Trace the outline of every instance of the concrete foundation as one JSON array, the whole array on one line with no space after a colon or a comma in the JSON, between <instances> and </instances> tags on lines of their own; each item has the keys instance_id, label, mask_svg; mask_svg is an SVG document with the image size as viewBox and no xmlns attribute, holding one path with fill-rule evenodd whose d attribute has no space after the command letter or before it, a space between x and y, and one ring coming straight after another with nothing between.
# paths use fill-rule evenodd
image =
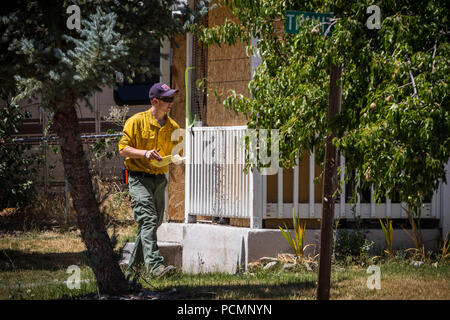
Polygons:
<instances>
[{"instance_id":1,"label":"concrete foundation","mask_svg":"<svg viewBox=\"0 0 450 320\"><path fill-rule=\"evenodd\" d=\"M188 224L182 223L164 223L158 230L158 240L162 243L176 243L180 246L178 251L174 251L177 257L167 256L165 261L181 261L182 270L189 273L221 272L235 273L246 269L247 264L264 256L275 257L280 253L292 253L291 249L279 230L271 229L255 229L199 223ZM422 233L426 250L437 250L439 246L440 233L439 229L423 229ZM314 255L319 253L320 230L306 230L305 244L313 244L305 251L305 255ZM414 247L413 242L403 230L394 230L394 249L398 250ZM367 231L367 239L375 242L375 248L381 249L385 247L383 230L371 229Z\"/></svg>"},{"instance_id":2,"label":"concrete foundation","mask_svg":"<svg viewBox=\"0 0 450 320\"><path fill-rule=\"evenodd\" d=\"M182 270L182 246L180 243L172 242L162 242L158 241L158 245L161 253L165 260L164 263L167 265L174 265L177 269ZM128 264L131 254L134 248L134 243L126 243L123 248L122 259L119 264L121 265Z\"/></svg>"}]
</instances>

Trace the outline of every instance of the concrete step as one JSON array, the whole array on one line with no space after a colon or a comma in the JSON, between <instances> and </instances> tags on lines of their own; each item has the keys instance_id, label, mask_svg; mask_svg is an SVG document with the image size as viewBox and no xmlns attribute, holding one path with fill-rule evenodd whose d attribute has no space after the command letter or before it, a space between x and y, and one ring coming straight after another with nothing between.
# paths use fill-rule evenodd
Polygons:
<instances>
[{"instance_id":1,"label":"concrete step","mask_svg":"<svg viewBox=\"0 0 450 320\"><path fill-rule=\"evenodd\" d=\"M183 249L181 244L177 242L168 242L158 241L158 246L161 254L164 258L164 265L171 265L175 266L180 271L182 267L182 251ZM123 248L122 260L120 261L120 265L128 264L131 254L134 248L135 243L127 242Z\"/></svg>"}]
</instances>

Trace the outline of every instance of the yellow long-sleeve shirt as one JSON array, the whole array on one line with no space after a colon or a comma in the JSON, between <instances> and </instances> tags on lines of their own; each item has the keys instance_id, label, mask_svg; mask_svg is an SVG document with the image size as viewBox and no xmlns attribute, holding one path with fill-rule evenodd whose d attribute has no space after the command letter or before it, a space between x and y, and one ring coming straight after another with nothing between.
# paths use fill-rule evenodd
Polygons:
<instances>
[{"instance_id":1,"label":"yellow long-sleeve shirt","mask_svg":"<svg viewBox=\"0 0 450 320\"><path fill-rule=\"evenodd\" d=\"M181 138L174 141L171 140L173 132L181 127L167 115L166 122L163 127L160 126L149 109L148 111L138 113L129 118L126 122L123 129L123 135L118 145L119 151L128 146L138 149L145 150L150 150L155 149L163 157L171 154L172 150L181 140ZM126 157L124 164L128 170L146 172L152 174L164 174L168 172L168 166L160 167L153 166L150 162L152 160L145 158L130 158Z\"/></svg>"}]
</instances>

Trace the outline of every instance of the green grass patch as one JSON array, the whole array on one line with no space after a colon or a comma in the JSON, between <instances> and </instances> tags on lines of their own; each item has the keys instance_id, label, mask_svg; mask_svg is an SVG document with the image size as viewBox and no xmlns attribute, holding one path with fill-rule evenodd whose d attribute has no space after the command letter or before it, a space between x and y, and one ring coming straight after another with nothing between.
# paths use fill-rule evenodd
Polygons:
<instances>
[{"instance_id":1,"label":"green grass patch","mask_svg":"<svg viewBox=\"0 0 450 320\"><path fill-rule=\"evenodd\" d=\"M71 274L66 273L67 268L53 271L45 270L20 270L5 272L0 272L0 300L12 299L36 300L59 299L69 299L97 291L97 286L95 282L94 274L90 268L86 266L80 266L80 272L81 280L79 289L70 289L66 282Z\"/></svg>"}]
</instances>

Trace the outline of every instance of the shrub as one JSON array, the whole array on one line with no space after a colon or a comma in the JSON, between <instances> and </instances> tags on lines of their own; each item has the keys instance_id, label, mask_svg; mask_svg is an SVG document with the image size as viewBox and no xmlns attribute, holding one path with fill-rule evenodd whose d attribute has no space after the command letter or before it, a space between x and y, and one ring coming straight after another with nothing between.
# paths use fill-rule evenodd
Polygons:
<instances>
[{"instance_id":1,"label":"shrub","mask_svg":"<svg viewBox=\"0 0 450 320\"><path fill-rule=\"evenodd\" d=\"M367 239L365 234L360 230L355 230L351 231L343 229L345 230L338 230L337 232L334 249L334 252L336 260L344 261L350 263L355 261L360 263L365 262L368 257L369 251L374 247L374 242Z\"/></svg>"},{"instance_id":2,"label":"shrub","mask_svg":"<svg viewBox=\"0 0 450 320\"><path fill-rule=\"evenodd\" d=\"M19 106L9 103L6 107L0 108L0 201L0 210L10 207L24 207L29 201L33 194L33 175L36 171L36 166L37 156L29 155L24 154L30 149L29 145L14 142L14 134L18 133L20 125L23 119L29 117L28 113L24 115L20 113Z\"/></svg>"}]
</instances>

